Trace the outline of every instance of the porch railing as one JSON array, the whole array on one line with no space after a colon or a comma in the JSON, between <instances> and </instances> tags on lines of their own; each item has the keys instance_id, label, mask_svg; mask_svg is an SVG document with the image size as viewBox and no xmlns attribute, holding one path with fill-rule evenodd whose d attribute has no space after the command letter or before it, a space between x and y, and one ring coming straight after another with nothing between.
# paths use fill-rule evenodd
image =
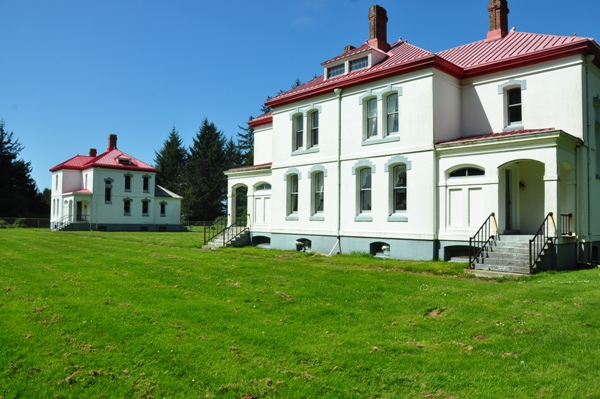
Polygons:
<instances>
[{"instance_id":1,"label":"porch railing","mask_svg":"<svg viewBox=\"0 0 600 399\"><path fill-rule=\"evenodd\" d=\"M571 214L561 214L561 235L572 235L573 233L571 226L572 216L574 216L570 213Z\"/></svg>"},{"instance_id":2,"label":"porch railing","mask_svg":"<svg viewBox=\"0 0 600 399\"><path fill-rule=\"evenodd\" d=\"M485 258L489 257L488 251L493 251L492 245L496 245L496 240L500 238L497 234L497 225L495 217L495 213L491 213L483 224L475 234L474 236L469 238L469 264L471 269L475 268L474 263L483 263Z\"/></svg>"},{"instance_id":3,"label":"porch railing","mask_svg":"<svg viewBox=\"0 0 600 399\"><path fill-rule=\"evenodd\" d=\"M79 215L76 217L76 221L81 222L89 222L90 220L90 215Z\"/></svg>"},{"instance_id":4,"label":"porch railing","mask_svg":"<svg viewBox=\"0 0 600 399\"><path fill-rule=\"evenodd\" d=\"M544 251L548 249L551 242L556 234L556 230L552 211L545 218L542 224L533 238L534 239L529 240L529 261L530 273L534 274L537 262L540 261Z\"/></svg>"},{"instance_id":5,"label":"porch railing","mask_svg":"<svg viewBox=\"0 0 600 399\"><path fill-rule=\"evenodd\" d=\"M247 224L245 218L238 218L235 223L227 227L222 233L222 245L225 246L231 242L236 238L248 230Z\"/></svg>"},{"instance_id":6,"label":"porch railing","mask_svg":"<svg viewBox=\"0 0 600 399\"><path fill-rule=\"evenodd\" d=\"M65 215L60 219L51 223L51 229L55 231L60 230L61 230L66 227L70 224L70 215Z\"/></svg>"},{"instance_id":7,"label":"porch railing","mask_svg":"<svg viewBox=\"0 0 600 399\"><path fill-rule=\"evenodd\" d=\"M212 240L216 237L223 233L223 237L227 236L226 230L229 230L229 228L238 227L245 227L247 224L246 217L241 217L237 218L233 224L229 226L227 224L227 219L223 217L220 217L210 226L204 229L204 242L205 244Z\"/></svg>"}]
</instances>

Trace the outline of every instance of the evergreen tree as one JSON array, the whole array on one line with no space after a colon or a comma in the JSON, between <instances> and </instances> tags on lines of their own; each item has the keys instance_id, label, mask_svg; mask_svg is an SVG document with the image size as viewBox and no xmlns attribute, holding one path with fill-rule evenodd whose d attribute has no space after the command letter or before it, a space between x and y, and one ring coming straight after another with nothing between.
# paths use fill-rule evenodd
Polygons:
<instances>
[{"instance_id":1,"label":"evergreen tree","mask_svg":"<svg viewBox=\"0 0 600 399\"><path fill-rule=\"evenodd\" d=\"M223 133L216 128L214 124L205 118L202 123L190 149L186 170L186 189L182 205L184 213L188 215L188 220L207 221L212 221L219 216L224 215L226 210L227 188L227 177L223 172L229 168L227 156L225 149L226 143Z\"/></svg>"},{"instance_id":2,"label":"evergreen tree","mask_svg":"<svg viewBox=\"0 0 600 399\"><path fill-rule=\"evenodd\" d=\"M254 128L250 126L245 128L238 125L238 126L244 133L238 132L237 135L237 146L240 154L241 162L240 166L249 166L254 164ZM254 117L250 116L249 121L251 121Z\"/></svg>"},{"instance_id":3,"label":"evergreen tree","mask_svg":"<svg viewBox=\"0 0 600 399\"><path fill-rule=\"evenodd\" d=\"M165 141L161 150L155 153L155 164L158 171L156 176L157 184L177 194L182 195L185 190L185 179L184 175L188 153L175 127L173 127L168 137Z\"/></svg>"},{"instance_id":4,"label":"evergreen tree","mask_svg":"<svg viewBox=\"0 0 600 399\"><path fill-rule=\"evenodd\" d=\"M243 166L243 162L242 155L239 145L239 143L234 142L233 138L228 138L230 139L226 141L225 148L226 163L228 168L233 168Z\"/></svg>"},{"instance_id":5,"label":"evergreen tree","mask_svg":"<svg viewBox=\"0 0 600 399\"><path fill-rule=\"evenodd\" d=\"M24 148L20 143L18 139L13 139L13 132L8 133L5 129L5 124L4 120L0 120L0 193L0 215L5 216L41 216L48 217L50 210L44 203L43 198L31 176L31 162L26 162L22 159L18 159L18 155Z\"/></svg>"}]
</instances>

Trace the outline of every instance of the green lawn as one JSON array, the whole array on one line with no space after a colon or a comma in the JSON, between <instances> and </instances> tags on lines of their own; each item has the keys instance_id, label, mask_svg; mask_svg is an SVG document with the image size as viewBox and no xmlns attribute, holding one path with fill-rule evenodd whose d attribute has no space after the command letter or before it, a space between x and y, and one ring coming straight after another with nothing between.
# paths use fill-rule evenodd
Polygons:
<instances>
[{"instance_id":1,"label":"green lawn","mask_svg":"<svg viewBox=\"0 0 600 399\"><path fill-rule=\"evenodd\" d=\"M361 255L333 257L250 248L210 252L195 249L202 243L201 233L142 233L52 232L39 229L0 229L0 398L405 398L600 398L600 269L548 274L517 280L482 280L464 276L460 265L438 262L404 262L376 259Z\"/></svg>"}]
</instances>

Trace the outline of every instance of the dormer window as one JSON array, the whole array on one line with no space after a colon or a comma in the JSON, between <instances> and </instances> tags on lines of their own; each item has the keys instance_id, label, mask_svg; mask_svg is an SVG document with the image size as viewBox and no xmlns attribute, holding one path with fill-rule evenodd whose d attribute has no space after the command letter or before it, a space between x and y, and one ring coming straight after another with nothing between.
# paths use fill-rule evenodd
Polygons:
<instances>
[{"instance_id":1,"label":"dormer window","mask_svg":"<svg viewBox=\"0 0 600 399\"><path fill-rule=\"evenodd\" d=\"M333 67L328 68L328 78L330 78L341 75L345 73L345 64L341 64Z\"/></svg>"},{"instance_id":2,"label":"dormer window","mask_svg":"<svg viewBox=\"0 0 600 399\"><path fill-rule=\"evenodd\" d=\"M368 57L364 57L359 59L350 61L350 72L366 68L368 67Z\"/></svg>"},{"instance_id":3,"label":"dormer window","mask_svg":"<svg viewBox=\"0 0 600 399\"><path fill-rule=\"evenodd\" d=\"M118 158L117 159L118 163L125 165L132 165L131 158L120 157Z\"/></svg>"}]
</instances>

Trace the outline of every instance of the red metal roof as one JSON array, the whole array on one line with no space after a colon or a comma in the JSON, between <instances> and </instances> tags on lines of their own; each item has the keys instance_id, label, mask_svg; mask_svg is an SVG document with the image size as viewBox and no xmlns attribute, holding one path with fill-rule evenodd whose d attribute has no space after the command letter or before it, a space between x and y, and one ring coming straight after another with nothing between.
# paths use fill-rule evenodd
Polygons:
<instances>
[{"instance_id":1,"label":"red metal roof","mask_svg":"<svg viewBox=\"0 0 600 399\"><path fill-rule=\"evenodd\" d=\"M157 172L156 168L115 148L95 157L78 155L50 169L51 172L63 169L76 170L82 170L94 167L140 171ZM129 159L129 165L118 161L119 159Z\"/></svg>"},{"instance_id":2,"label":"red metal roof","mask_svg":"<svg viewBox=\"0 0 600 399\"><path fill-rule=\"evenodd\" d=\"M90 194L88 195L94 194L88 189L79 189L81 190L77 190L73 191L73 193L80 194Z\"/></svg>"},{"instance_id":3,"label":"red metal roof","mask_svg":"<svg viewBox=\"0 0 600 399\"><path fill-rule=\"evenodd\" d=\"M253 119L248 122L248 126L255 127L267 124L272 123L272 111L269 111L259 116L258 117Z\"/></svg>"},{"instance_id":4,"label":"red metal roof","mask_svg":"<svg viewBox=\"0 0 600 399\"><path fill-rule=\"evenodd\" d=\"M435 68L460 79L481 75L579 54L596 54L594 62L600 69L600 46L592 39L573 36L560 36L519 32L509 32L505 37L495 40L483 40L461 46L434 54L401 40L392 44L383 61L371 67L326 79L322 76L313 79L266 102L266 106L273 107L331 92L335 88L345 88L379 79L426 68ZM324 64L330 63L367 50L382 52L366 43L361 46L328 60Z\"/></svg>"},{"instance_id":5,"label":"red metal roof","mask_svg":"<svg viewBox=\"0 0 600 399\"><path fill-rule=\"evenodd\" d=\"M522 129L503 132L483 134L479 135L464 137L459 138L436 143L436 145L456 144L460 143L464 143L483 140L490 139L499 139L509 137L519 136L532 135L539 133L544 133L554 131L557 129L553 128L542 128L540 129Z\"/></svg>"},{"instance_id":6,"label":"red metal roof","mask_svg":"<svg viewBox=\"0 0 600 399\"><path fill-rule=\"evenodd\" d=\"M435 59L434 54L430 52L412 45L405 41L399 41L391 45L390 50L386 54L387 58L373 66L344 74L332 78L326 79L322 76L313 79L293 89L281 94L266 102L266 106L275 106L294 101L305 94L316 95L330 91L334 88L339 87L348 87L357 84L363 83L372 79L377 79L381 78L381 73L389 71L393 73L397 73L396 69L400 69L405 71L415 67L420 70L420 65L424 62L429 63L433 63ZM375 51L382 52L368 44L364 45L334 58L324 63L325 64L372 48Z\"/></svg>"}]
</instances>

